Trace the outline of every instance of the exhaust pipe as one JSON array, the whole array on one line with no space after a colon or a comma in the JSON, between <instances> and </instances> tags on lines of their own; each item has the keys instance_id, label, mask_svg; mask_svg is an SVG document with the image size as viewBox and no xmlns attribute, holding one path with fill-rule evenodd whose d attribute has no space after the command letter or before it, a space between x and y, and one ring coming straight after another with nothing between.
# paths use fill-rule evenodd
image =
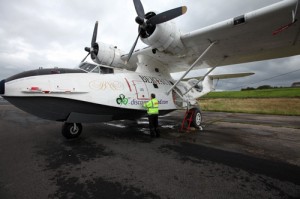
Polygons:
<instances>
[{"instance_id":1,"label":"exhaust pipe","mask_svg":"<svg viewBox=\"0 0 300 199\"><path fill-rule=\"evenodd\" d=\"M2 80L0 83L0 95L6 94L5 93L5 80Z\"/></svg>"}]
</instances>

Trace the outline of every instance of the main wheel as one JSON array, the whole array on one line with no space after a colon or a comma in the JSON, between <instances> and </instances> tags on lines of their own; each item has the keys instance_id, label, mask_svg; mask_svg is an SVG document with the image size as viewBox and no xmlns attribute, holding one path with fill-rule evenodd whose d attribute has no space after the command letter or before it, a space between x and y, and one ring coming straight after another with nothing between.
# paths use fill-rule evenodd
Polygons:
<instances>
[{"instance_id":1,"label":"main wheel","mask_svg":"<svg viewBox=\"0 0 300 199\"><path fill-rule=\"evenodd\" d=\"M200 110L197 108L193 108L192 110L194 111L193 120L192 119L192 124L195 128L199 128L199 129L203 128L201 126L202 120L202 116Z\"/></svg>"},{"instance_id":2,"label":"main wheel","mask_svg":"<svg viewBox=\"0 0 300 199\"><path fill-rule=\"evenodd\" d=\"M62 128L62 134L65 138L70 139L79 137L80 133L81 135L82 129L82 125L79 123L64 123L63 127Z\"/></svg>"}]
</instances>

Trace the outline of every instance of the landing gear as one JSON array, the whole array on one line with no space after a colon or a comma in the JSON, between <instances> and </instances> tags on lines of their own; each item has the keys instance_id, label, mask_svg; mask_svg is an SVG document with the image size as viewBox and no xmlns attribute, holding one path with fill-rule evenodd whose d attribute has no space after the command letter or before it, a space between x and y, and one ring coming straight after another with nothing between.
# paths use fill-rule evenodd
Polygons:
<instances>
[{"instance_id":1,"label":"landing gear","mask_svg":"<svg viewBox=\"0 0 300 199\"><path fill-rule=\"evenodd\" d=\"M80 123L67 123L67 122L63 124L62 130L62 134L65 138L70 139L79 137L80 133L81 135L82 129L82 124Z\"/></svg>"},{"instance_id":2,"label":"landing gear","mask_svg":"<svg viewBox=\"0 0 300 199\"><path fill-rule=\"evenodd\" d=\"M202 121L202 116L200 110L197 108L194 108L190 110L193 110L194 113L193 116L192 124L195 128L202 129L201 125Z\"/></svg>"},{"instance_id":3,"label":"landing gear","mask_svg":"<svg viewBox=\"0 0 300 199\"><path fill-rule=\"evenodd\" d=\"M200 110L197 108L193 108L191 109L187 109L182 123L181 130L182 132L185 128L188 132L189 131L191 126L192 126L198 129L203 130L202 125L201 127L202 120L202 116Z\"/></svg>"}]
</instances>

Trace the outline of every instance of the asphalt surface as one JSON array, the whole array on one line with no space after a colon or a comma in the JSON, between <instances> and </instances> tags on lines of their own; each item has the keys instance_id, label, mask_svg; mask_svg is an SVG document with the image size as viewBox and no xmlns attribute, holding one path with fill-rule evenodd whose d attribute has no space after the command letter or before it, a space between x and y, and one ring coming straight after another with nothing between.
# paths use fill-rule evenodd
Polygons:
<instances>
[{"instance_id":1,"label":"asphalt surface","mask_svg":"<svg viewBox=\"0 0 300 199\"><path fill-rule=\"evenodd\" d=\"M183 118L183 111L177 111L165 117L160 118L161 132L161 138L153 139L148 135L147 122L146 117L136 122L121 121L99 124L83 124L83 132L80 138L70 141L63 138L61 134L62 123L43 120L28 114L8 104L0 103L0 199L20 198L24 199L43 198L300 198L300 117L267 116L246 114L216 113L208 112L203 113L204 131L194 130L187 132L179 132L180 124Z\"/></svg>"}]
</instances>

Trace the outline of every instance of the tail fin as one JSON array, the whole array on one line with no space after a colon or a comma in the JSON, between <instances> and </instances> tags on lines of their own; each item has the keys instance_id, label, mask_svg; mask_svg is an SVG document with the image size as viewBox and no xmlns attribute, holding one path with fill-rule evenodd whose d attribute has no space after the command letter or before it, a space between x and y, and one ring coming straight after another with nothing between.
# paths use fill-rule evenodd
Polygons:
<instances>
[{"instance_id":1,"label":"tail fin","mask_svg":"<svg viewBox=\"0 0 300 199\"><path fill-rule=\"evenodd\" d=\"M253 73L250 72L246 73L241 73L223 74L218 74L210 75L206 76L202 82L202 91L197 93L198 94L193 95L193 98L196 99L205 95L214 90L215 90L214 85L214 80L227 79L233 78L237 78L249 76L255 74ZM197 77L200 78L204 78L202 77Z\"/></svg>"}]
</instances>

